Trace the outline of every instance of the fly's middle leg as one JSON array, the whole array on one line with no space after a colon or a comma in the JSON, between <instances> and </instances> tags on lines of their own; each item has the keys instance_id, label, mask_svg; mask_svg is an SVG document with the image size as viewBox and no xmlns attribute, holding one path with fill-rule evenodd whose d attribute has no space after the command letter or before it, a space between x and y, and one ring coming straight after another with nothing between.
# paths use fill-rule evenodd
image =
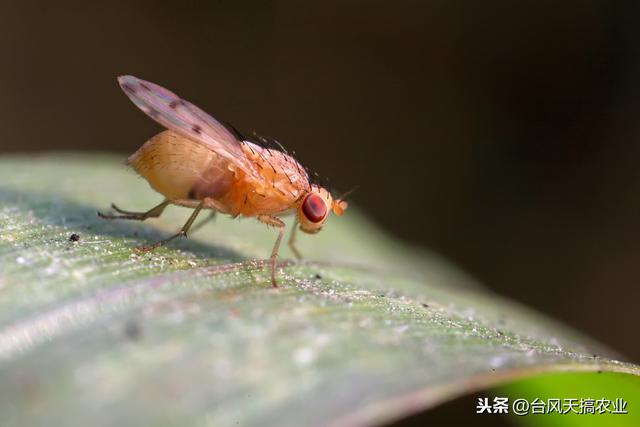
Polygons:
<instances>
[{"instance_id":1,"label":"fly's middle leg","mask_svg":"<svg viewBox=\"0 0 640 427\"><path fill-rule=\"evenodd\" d=\"M296 221L293 225L288 242L288 244L290 248L294 254L297 260L301 260L302 256L295 244L296 232L297 232L298 224L297 219Z\"/></svg>"},{"instance_id":2,"label":"fly's middle leg","mask_svg":"<svg viewBox=\"0 0 640 427\"><path fill-rule=\"evenodd\" d=\"M200 229L208 223L215 218L217 211L215 210L211 210L211 213L197 224L192 227L190 231L192 233Z\"/></svg>"},{"instance_id":3,"label":"fly's middle leg","mask_svg":"<svg viewBox=\"0 0 640 427\"><path fill-rule=\"evenodd\" d=\"M284 234L285 227L285 223L281 220L275 217L270 216L266 215L261 215L256 218L260 221L268 225L271 225L278 228L278 235L272 251L270 259L271 269L271 281L273 287L277 287L277 283L275 277L275 270L276 260L279 250L280 245Z\"/></svg>"}]
</instances>

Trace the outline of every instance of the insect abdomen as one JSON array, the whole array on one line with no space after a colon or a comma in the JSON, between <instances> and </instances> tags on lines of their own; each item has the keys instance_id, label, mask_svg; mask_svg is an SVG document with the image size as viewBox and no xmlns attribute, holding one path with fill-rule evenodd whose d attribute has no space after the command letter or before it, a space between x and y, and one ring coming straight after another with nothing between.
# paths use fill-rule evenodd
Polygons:
<instances>
[{"instance_id":1,"label":"insect abdomen","mask_svg":"<svg viewBox=\"0 0 640 427\"><path fill-rule=\"evenodd\" d=\"M232 183L234 174L228 167L228 162L209 149L171 131L167 130L156 135L149 140L139 149L129 157L128 162L139 174L147 180L152 188L171 200L178 200L191 199L198 200L208 197L218 199L227 193Z\"/></svg>"}]
</instances>

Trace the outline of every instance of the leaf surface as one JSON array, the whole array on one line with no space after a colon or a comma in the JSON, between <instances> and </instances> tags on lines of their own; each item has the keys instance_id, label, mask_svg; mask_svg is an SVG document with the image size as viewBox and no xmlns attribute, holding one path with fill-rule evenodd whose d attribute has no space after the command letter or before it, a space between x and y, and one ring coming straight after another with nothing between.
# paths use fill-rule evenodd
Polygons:
<instances>
[{"instance_id":1,"label":"leaf surface","mask_svg":"<svg viewBox=\"0 0 640 427\"><path fill-rule=\"evenodd\" d=\"M126 167L119 156L71 154L0 157L0 412L7 425L169 425L354 426L383 424L435 406L466 393L545 373L603 371L630 374L638 394L640 370L584 335L488 291L434 253L401 244L382 232L356 209L330 219L321 234L298 237L306 262L292 262L286 246L281 253L278 289L271 289L266 263L276 232L252 220L235 220L219 216L190 237L148 254L137 253L136 246L155 242L178 230L190 211L171 206L161 218L146 222L104 221L95 214L113 202L126 209L145 211L162 200ZM80 237L76 243L68 239L74 232Z\"/></svg>"}]
</instances>

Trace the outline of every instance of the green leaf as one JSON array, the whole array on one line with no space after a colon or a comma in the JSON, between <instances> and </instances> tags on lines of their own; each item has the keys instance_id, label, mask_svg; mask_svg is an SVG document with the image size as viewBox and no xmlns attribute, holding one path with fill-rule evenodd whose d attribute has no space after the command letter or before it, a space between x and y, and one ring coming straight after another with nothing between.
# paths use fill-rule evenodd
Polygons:
<instances>
[{"instance_id":1,"label":"green leaf","mask_svg":"<svg viewBox=\"0 0 640 427\"><path fill-rule=\"evenodd\" d=\"M535 413L514 418L518 423L526 427L540 426L551 427L579 427L604 426L611 427L638 426L640 422L640 413L638 409L640 402L640 382L637 377L613 372L585 373L556 372L543 374L515 381L499 388L495 393L512 396L512 400L523 399L528 402L533 402L537 399L537 410L544 408L545 414ZM580 399L583 399L582 407L584 413L580 413ZM569 408L571 399L577 407ZM556 400L556 406L549 405L548 402ZM563 413L554 409L559 406ZM591 406L593 413L588 410ZM626 407L622 401L627 402ZM591 404L586 402L591 399Z\"/></svg>"},{"instance_id":2,"label":"green leaf","mask_svg":"<svg viewBox=\"0 0 640 427\"><path fill-rule=\"evenodd\" d=\"M341 218L331 218L321 234L298 237L306 262L289 262L289 248L282 249L278 273L280 287L272 290L265 261L275 240L275 231L253 221L218 217L188 239L177 241L150 254L137 253L135 246L152 243L176 231L190 214L187 209L171 207L161 218L142 223L100 220L95 214L113 202L128 210L147 210L162 199L122 164L120 156L58 154L37 156L6 156L0 160L0 412L3 425L275 425L378 425L430 408L464 394L520 379L521 383L506 391L514 395L543 387L541 373L580 372L579 377L594 378L598 371L632 374L613 377L630 378L627 396L608 396L638 399L640 367L618 361L615 354L581 334L492 293L433 253L401 244L383 233L355 208ZM80 235L77 242L68 240L72 232ZM637 412L625 419L638 423Z\"/></svg>"}]
</instances>

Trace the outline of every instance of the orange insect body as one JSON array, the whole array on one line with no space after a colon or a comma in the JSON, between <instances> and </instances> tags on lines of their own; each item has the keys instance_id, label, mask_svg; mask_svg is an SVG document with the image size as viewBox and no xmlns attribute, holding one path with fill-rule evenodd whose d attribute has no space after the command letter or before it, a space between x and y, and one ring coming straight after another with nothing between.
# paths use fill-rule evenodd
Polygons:
<instances>
[{"instance_id":1,"label":"orange insect body","mask_svg":"<svg viewBox=\"0 0 640 427\"><path fill-rule=\"evenodd\" d=\"M142 147L129 157L128 162L136 171L148 181L152 188L163 195L175 204L195 208L202 200L205 208L215 209L222 213L238 216L279 215L295 209L305 193L312 192L320 194L328 206L333 205L333 199L328 191L309 182L303 168L290 156L279 151L266 149L250 142L245 142L243 149L247 157L253 161L262 179L258 180L249 178L242 170L235 168L231 162L219 156L214 152L191 140L183 137L170 130L166 130L151 138Z\"/></svg>"},{"instance_id":2,"label":"orange insect body","mask_svg":"<svg viewBox=\"0 0 640 427\"><path fill-rule=\"evenodd\" d=\"M144 213L128 212L113 206L121 215L100 215L108 219L145 219L159 216L169 203L196 209L179 234L158 244L163 244L175 237L186 234L201 209L211 209L234 216L256 217L259 221L280 228L272 253L272 282L275 287L275 262L285 224L277 217L293 212L302 231L313 233L320 231L331 210L340 216L348 205L342 200L333 198L327 190L310 182L307 172L294 158L282 151L268 148L243 138L234 129L234 133L197 107L158 85L129 76L123 76L118 79L122 89L139 108L168 129L154 136L128 158L128 162L155 190L165 196L165 202ZM297 256L291 233L290 245Z\"/></svg>"}]
</instances>

